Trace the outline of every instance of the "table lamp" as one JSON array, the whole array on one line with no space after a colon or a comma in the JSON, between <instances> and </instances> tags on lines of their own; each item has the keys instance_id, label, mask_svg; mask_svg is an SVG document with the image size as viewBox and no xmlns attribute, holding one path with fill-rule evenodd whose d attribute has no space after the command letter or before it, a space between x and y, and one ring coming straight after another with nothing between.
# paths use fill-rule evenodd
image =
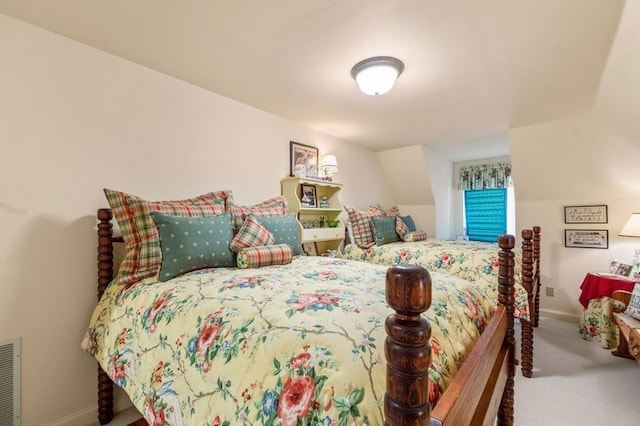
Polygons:
<instances>
[{"instance_id":1,"label":"table lamp","mask_svg":"<svg viewBox=\"0 0 640 426\"><path fill-rule=\"evenodd\" d=\"M338 171L338 167L337 160L335 155L328 154L324 156L320 168L321 171L324 177L325 177L332 182L333 174Z\"/></svg>"},{"instance_id":2,"label":"table lamp","mask_svg":"<svg viewBox=\"0 0 640 426\"><path fill-rule=\"evenodd\" d=\"M640 213L632 213L631 217L628 220L621 231L620 230L619 236L632 237L640 237ZM636 273L640 272L640 249L636 249L634 253L634 258L633 265L636 269Z\"/></svg>"}]
</instances>

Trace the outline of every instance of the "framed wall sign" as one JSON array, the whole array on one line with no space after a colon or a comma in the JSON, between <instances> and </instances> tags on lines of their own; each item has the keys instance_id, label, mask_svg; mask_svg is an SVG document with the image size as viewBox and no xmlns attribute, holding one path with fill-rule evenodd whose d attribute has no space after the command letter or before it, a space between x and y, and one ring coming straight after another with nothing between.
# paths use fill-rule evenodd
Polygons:
<instances>
[{"instance_id":1,"label":"framed wall sign","mask_svg":"<svg viewBox=\"0 0 640 426\"><path fill-rule=\"evenodd\" d=\"M601 224L608 223L608 218L607 205L590 205L586 206L564 206L564 223L569 224L596 223Z\"/></svg>"},{"instance_id":2,"label":"framed wall sign","mask_svg":"<svg viewBox=\"0 0 640 426\"><path fill-rule=\"evenodd\" d=\"M587 248L608 249L608 230L580 229L565 229L565 247L580 248Z\"/></svg>"}]
</instances>

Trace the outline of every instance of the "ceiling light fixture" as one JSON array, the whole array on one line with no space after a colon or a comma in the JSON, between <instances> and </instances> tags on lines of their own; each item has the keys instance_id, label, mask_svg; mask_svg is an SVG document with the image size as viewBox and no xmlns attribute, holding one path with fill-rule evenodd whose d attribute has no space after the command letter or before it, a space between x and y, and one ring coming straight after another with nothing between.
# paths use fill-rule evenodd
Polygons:
<instances>
[{"instance_id":1,"label":"ceiling light fixture","mask_svg":"<svg viewBox=\"0 0 640 426\"><path fill-rule=\"evenodd\" d=\"M380 95L386 93L393 88L396 80L404 70L404 64L399 60L395 58L386 56L370 57L359 62L351 69L351 75L359 86L362 92L368 95Z\"/></svg>"}]
</instances>

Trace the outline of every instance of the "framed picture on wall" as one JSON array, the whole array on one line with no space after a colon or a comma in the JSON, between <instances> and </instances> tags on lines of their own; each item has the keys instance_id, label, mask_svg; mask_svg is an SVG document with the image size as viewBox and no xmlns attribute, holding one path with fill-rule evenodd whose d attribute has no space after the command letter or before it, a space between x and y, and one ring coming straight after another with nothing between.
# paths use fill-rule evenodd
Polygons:
<instances>
[{"instance_id":1,"label":"framed picture on wall","mask_svg":"<svg viewBox=\"0 0 640 426\"><path fill-rule=\"evenodd\" d=\"M608 223L608 218L607 205L589 205L585 206L564 206L564 220L566 224L593 223L599 223L601 224Z\"/></svg>"},{"instance_id":2,"label":"framed picture on wall","mask_svg":"<svg viewBox=\"0 0 640 426\"><path fill-rule=\"evenodd\" d=\"M565 247L578 248L587 248L608 249L608 230L582 229L565 229Z\"/></svg>"},{"instance_id":3,"label":"framed picture on wall","mask_svg":"<svg viewBox=\"0 0 640 426\"><path fill-rule=\"evenodd\" d=\"M290 140L290 176L295 176L303 178L318 178L318 148L302 144Z\"/></svg>"}]
</instances>

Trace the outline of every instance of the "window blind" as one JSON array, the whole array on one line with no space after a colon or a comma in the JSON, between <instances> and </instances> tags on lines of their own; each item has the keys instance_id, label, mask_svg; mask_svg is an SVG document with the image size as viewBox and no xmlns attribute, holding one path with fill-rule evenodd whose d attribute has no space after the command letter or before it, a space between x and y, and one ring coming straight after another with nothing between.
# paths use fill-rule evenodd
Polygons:
<instances>
[{"instance_id":1,"label":"window blind","mask_svg":"<svg viewBox=\"0 0 640 426\"><path fill-rule=\"evenodd\" d=\"M505 233L507 228L507 195L506 188L496 188L494 189L472 190L466 190L464 194L466 227L469 240L491 242L497 242L498 236Z\"/></svg>"}]
</instances>

